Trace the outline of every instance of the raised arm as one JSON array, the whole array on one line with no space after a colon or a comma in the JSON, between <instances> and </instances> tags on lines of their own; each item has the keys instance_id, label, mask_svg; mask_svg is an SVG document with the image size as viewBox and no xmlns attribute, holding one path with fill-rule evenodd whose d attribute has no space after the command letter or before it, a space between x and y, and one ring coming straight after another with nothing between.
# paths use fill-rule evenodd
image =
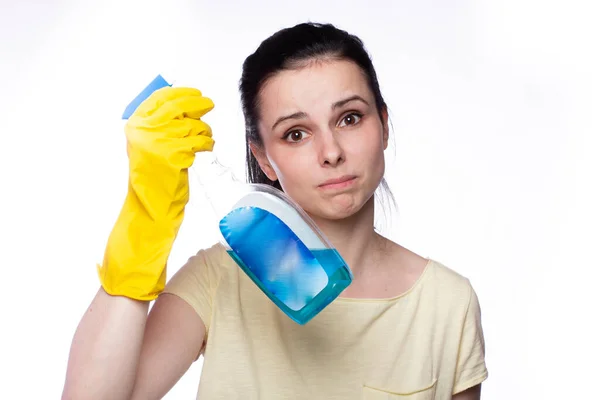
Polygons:
<instances>
[{"instance_id":1,"label":"raised arm","mask_svg":"<svg viewBox=\"0 0 600 400\"><path fill-rule=\"evenodd\" d=\"M196 151L212 151L213 143L210 127L199 119L213 107L213 103L196 89L166 87L155 92L139 106L126 125L127 147L130 163L128 192L121 212L109 237L103 262L98 271L102 287L97 293L78 326L72 342L63 394L63 399L129 399L133 395L139 398L160 398L180 377L199 353L205 333L205 326L193 309L182 300L167 294L159 298L148 317L149 302L157 298L164 288L166 279L166 263L184 215L184 209L189 197L188 168L192 165Z\"/></svg>"},{"instance_id":2,"label":"raised arm","mask_svg":"<svg viewBox=\"0 0 600 400\"><path fill-rule=\"evenodd\" d=\"M159 297L147 318L148 303L121 297L110 296L101 287L80 323L73 340L63 395L63 399L160 399L171 389L200 354L205 336L205 326L193 308L176 296L168 294Z\"/></svg>"}]
</instances>

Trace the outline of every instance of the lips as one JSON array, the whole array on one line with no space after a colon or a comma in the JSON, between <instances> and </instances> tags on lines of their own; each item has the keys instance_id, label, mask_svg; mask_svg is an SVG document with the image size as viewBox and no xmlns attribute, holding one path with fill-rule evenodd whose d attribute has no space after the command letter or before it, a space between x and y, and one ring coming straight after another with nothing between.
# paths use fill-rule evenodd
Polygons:
<instances>
[{"instance_id":1,"label":"lips","mask_svg":"<svg viewBox=\"0 0 600 400\"><path fill-rule=\"evenodd\" d=\"M344 186L350 183L357 177L352 175L347 175L341 177L328 180L319 185L319 187L333 187Z\"/></svg>"}]
</instances>

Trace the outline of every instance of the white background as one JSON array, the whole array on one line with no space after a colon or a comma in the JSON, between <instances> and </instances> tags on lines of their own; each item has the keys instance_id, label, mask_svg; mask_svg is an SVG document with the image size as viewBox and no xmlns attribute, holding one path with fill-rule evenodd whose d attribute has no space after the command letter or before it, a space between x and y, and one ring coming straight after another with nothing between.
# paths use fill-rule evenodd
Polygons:
<instances>
[{"instance_id":1,"label":"white background","mask_svg":"<svg viewBox=\"0 0 600 400\"><path fill-rule=\"evenodd\" d=\"M396 241L425 256L434 258L470 278L481 300L490 376L483 389L483 399L597 399L599 347L598 305L599 193L600 106L598 5L592 1L306 1L299 2L267 1L19 1L2 0L0 12L0 125L1 345L1 397L13 399L58 398L62 390L70 342L77 325L98 286L95 264L101 260L104 245L126 191L127 167L121 112L129 101L158 73L164 73L178 84L198 87L217 104L206 119L214 128L218 157L243 177L244 129L237 88L242 62L268 35L281 28L306 20L331 22L360 36L372 55L393 120L395 147L389 151L387 177L400 206L384 231ZM171 258L169 276L201 247L211 244L201 193L196 190ZM169 399L194 399L201 366L198 361L169 395Z\"/></svg>"}]
</instances>

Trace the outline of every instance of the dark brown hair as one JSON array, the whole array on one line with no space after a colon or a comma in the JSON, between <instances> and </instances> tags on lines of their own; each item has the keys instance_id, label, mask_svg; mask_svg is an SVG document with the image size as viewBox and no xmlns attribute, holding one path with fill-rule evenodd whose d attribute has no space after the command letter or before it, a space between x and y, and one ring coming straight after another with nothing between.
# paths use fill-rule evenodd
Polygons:
<instances>
[{"instance_id":1,"label":"dark brown hair","mask_svg":"<svg viewBox=\"0 0 600 400\"><path fill-rule=\"evenodd\" d=\"M387 111L387 106L382 96L377 77L372 61L361 40L355 36L330 24L308 23L303 23L279 31L263 41L254 53L247 57L243 65L243 70L239 87L246 128L246 168L247 180L251 183L261 183L270 185L282 191L279 181L272 181L265 175L250 148L251 143L262 147L262 141L258 132L259 104L259 94L263 84L271 77L280 71L295 68L314 59L325 58L331 58L348 60L357 64L365 75L368 84L374 96L377 109L383 123L383 113ZM384 179L382 185L384 190L394 199Z\"/></svg>"}]
</instances>

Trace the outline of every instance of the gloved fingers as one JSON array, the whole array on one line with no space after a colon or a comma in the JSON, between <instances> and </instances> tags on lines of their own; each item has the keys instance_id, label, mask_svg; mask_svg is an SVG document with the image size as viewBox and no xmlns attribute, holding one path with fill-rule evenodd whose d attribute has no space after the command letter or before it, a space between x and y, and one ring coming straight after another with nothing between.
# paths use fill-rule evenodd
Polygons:
<instances>
[{"instance_id":1,"label":"gloved fingers","mask_svg":"<svg viewBox=\"0 0 600 400\"><path fill-rule=\"evenodd\" d=\"M215 107L211 99L201 96L182 96L168 101L163 104L149 116L147 117L150 124L159 124L176 119L187 118L199 119Z\"/></svg>"},{"instance_id":2,"label":"gloved fingers","mask_svg":"<svg viewBox=\"0 0 600 400\"><path fill-rule=\"evenodd\" d=\"M194 136L185 139L188 141L192 151L195 153L203 151L212 151L214 146L215 141L211 137L199 135L200 136Z\"/></svg>"},{"instance_id":3,"label":"gloved fingers","mask_svg":"<svg viewBox=\"0 0 600 400\"><path fill-rule=\"evenodd\" d=\"M193 159L194 152L203 151L212 151L214 143L210 126L203 121L189 118L179 120L173 120L167 126L147 130L131 129L126 129L127 145L127 154L132 163L138 165L146 163L150 166L161 164L166 160L167 164L173 163L170 157L174 156L177 160L174 164L182 168L187 168L188 161L181 161L187 158ZM149 157L156 157L154 161Z\"/></svg>"},{"instance_id":4,"label":"gloved fingers","mask_svg":"<svg viewBox=\"0 0 600 400\"><path fill-rule=\"evenodd\" d=\"M181 119L173 120L168 124L168 128L166 128L166 133L171 137L180 138L203 135L202 136L212 137L212 130L210 126L206 123L198 119L186 118Z\"/></svg>"},{"instance_id":5,"label":"gloved fingers","mask_svg":"<svg viewBox=\"0 0 600 400\"><path fill-rule=\"evenodd\" d=\"M187 118L172 120L158 126L154 126L148 123L147 119L143 119L138 116L129 120L125 128L126 138L136 146L143 145L143 143L150 143L159 138L163 138L162 143L171 139L178 139L193 136L202 135L212 137L212 128L206 123L198 119Z\"/></svg>"},{"instance_id":6,"label":"gloved fingers","mask_svg":"<svg viewBox=\"0 0 600 400\"><path fill-rule=\"evenodd\" d=\"M132 116L146 117L151 115L163 105L168 102L181 97L202 97L202 94L200 90L194 88L182 87L163 87L154 92L138 106Z\"/></svg>"},{"instance_id":7,"label":"gloved fingers","mask_svg":"<svg viewBox=\"0 0 600 400\"><path fill-rule=\"evenodd\" d=\"M214 140L210 137L204 136L193 136L177 140L177 149L170 154L167 161L171 165L183 169L188 169L193 163L195 153L203 151L212 151L214 146Z\"/></svg>"}]
</instances>

